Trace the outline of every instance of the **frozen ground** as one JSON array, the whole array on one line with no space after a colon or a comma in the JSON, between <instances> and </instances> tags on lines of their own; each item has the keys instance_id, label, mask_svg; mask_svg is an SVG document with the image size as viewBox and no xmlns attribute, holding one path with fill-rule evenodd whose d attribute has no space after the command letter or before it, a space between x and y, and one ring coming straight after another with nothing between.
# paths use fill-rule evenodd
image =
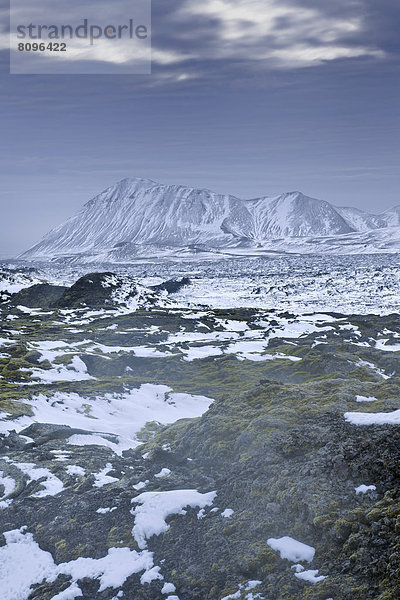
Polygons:
<instances>
[{"instance_id":1,"label":"frozen ground","mask_svg":"<svg viewBox=\"0 0 400 600\"><path fill-rule=\"evenodd\" d=\"M147 600L262 600L278 596L283 581L294 598L308 598L307 585L323 600L341 598L342 566L329 550L333 546L343 549L343 539L329 537L348 509L368 508L383 497L392 479L380 457L386 451L368 437L374 436L396 463L397 431L400 422L399 383L400 319L397 314L400 295L400 261L395 257L284 257L172 263L144 262L117 270L131 277L113 304L90 305L90 293L74 306L31 308L6 297L0 307L0 521L4 534L0 548L0 597L9 600L27 600L32 587L47 600L140 598ZM82 273L75 269L38 265L38 274L16 273L4 278L0 293L14 292L45 279L54 284L72 284ZM170 296L147 288L185 275L191 283ZM142 284L135 302L128 298L133 276ZM331 504L339 507L336 513L325 512Z\"/></svg>"},{"instance_id":2,"label":"frozen ground","mask_svg":"<svg viewBox=\"0 0 400 600\"><path fill-rule=\"evenodd\" d=\"M335 311L346 313L353 312L365 314L370 312L383 314L398 311L400 303L400 256L396 254L375 255L323 256L270 255L266 257L239 258L201 257L197 262L191 258L178 260L150 260L140 259L129 265L87 265L80 269L76 266L37 264L40 275L55 283L71 283L85 272L108 270L137 277L143 285L156 284L167 279L185 276L190 277L192 284L174 295L174 299L190 306L208 305L214 307L237 307L241 306L271 308L300 312ZM13 290L17 284L14 277Z\"/></svg>"}]
</instances>

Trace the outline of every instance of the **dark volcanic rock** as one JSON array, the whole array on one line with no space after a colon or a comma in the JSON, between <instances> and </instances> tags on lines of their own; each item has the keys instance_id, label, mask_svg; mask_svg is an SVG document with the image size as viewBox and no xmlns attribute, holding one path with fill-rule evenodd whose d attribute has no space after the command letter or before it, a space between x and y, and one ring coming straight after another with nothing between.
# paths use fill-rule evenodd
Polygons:
<instances>
[{"instance_id":1,"label":"dark volcanic rock","mask_svg":"<svg viewBox=\"0 0 400 600\"><path fill-rule=\"evenodd\" d=\"M84 434L88 432L78 428L72 428L66 425L51 424L43 423L34 423L22 431L21 434L33 438L38 445L54 440L64 440L74 434Z\"/></svg>"},{"instance_id":2,"label":"dark volcanic rock","mask_svg":"<svg viewBox=\"0 0 400 600\"><path fill-rule=\"evenodd\" d=\"M107 273L92 273L85 275L76 281L71 287L66 289L59 299L55 303L55 307L70 308L74 308L83 306L87 306L95 308L107 306L111 305L111 295L113 290L112 286L105 284L107 277L113 277L113 273L105 272Z\"/></svg>"},{"instance_id":3,"label":"dark volcanic rock","mask_svg":"<svg viewBox=\"0 0 400 600\"><path fill-rule=\"evenodd\" d=\"M32 308L49 308L55 304L67 289L66 287L47 284L46 282L42 284L36 284L30 287L24 289L17 293L12 295L10 300L13 305L20 305Z\"/></svg>"},{"instance_id":4,"label":"dark volcanic rock","mask_svg":"<svg viewBox=\"0 0 400 600\"><path fill-rule=\"evenodd\" d=\"M172 279L155 286L152 286L151 290L152 289L156 291L166 291L169 295L177 292L183 287L187 286L191 284L191 280L187 277L184 277L178 280Z\"/></svg>"}]
</instances>

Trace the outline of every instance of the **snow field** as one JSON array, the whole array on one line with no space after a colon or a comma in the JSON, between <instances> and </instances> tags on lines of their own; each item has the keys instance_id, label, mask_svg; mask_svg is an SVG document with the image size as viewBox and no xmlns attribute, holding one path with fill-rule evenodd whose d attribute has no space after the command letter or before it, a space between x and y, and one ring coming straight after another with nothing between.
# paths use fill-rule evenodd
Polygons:
<instances>
[{"instance_id":1,"label":"snow field","mask_svg":"<svg viewBox=\"0 0 400 600\"><path fill-rule=\"evenodd\" d=\"M40 394L30 399L20 400L29 405L34 413L33 417L24 416L14 419L0 420L0 434L14 429L18 432L36 422L64 425L83 430L89 433L74 434L68 439L71 445L103 445L110 448L118 454L125 450L139 445L136 435L150 420L165 424L172 423L182 418L192 418L200 416L209 408L213 400L204 396L181 393L173 393L168 386L149 384L142 384L139 389L134 389L124 394L108 394L94 399L80 396L75 393L65 393L57 392L51 397ZM0 417L6 417L6 413L0 413ZM107 440L107 434L115 438Z\"/></svg>"}]
</instances>

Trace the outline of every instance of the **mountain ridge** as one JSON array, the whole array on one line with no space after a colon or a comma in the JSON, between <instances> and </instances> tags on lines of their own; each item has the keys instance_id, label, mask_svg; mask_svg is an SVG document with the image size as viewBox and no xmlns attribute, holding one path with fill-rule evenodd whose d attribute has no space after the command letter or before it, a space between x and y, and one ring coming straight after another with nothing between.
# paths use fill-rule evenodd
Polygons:
<instances>
[{"instance_id":1,"label":"mountain ridge","mask_svg":"<svg viewBox=\"0 0 400 600\"><path fill-rule=\"evenodd\" d=\"M277 196L263 196L256 198L244 199L228 194L217 193L205 188L194 188L177 184L161 184L150 179L134 178L125 178L106 189L83 205L80 211L52 230L19 257L44 259L66 255L100 255L104 258L115 255L115 248L130 247L134 257L137 248L142 249L146 247L182 249L198 247L212 251L235 247L240 248L270 246L274 240L299 240L299 246L304 246L305 238L322 238L365 233L400 226L400 205L377 215L351 207L336 207L326 201L310 197L298 191L287 192Z\"/></svg>"}]
</instances>

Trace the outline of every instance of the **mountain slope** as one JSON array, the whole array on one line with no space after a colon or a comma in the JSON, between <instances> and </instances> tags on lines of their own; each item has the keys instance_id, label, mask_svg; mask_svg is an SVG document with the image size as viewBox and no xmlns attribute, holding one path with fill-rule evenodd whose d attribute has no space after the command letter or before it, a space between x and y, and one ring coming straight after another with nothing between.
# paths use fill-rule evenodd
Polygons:
<instances>
[{"instance_id":1,"label":"mountain slope","mask_svg":"<svg viewBox=\"0 0 400 600\"><path fill-rule=\"evenodd\" d=\"M125 243L152 244L179 246L199 242L217 242L226 236L219 226L229 215L231 204L235 205L233 197L213 193L207 190L199 190L172 185L164 186L148 180L138 179L125 179L104 191L86 204L80 212L48 234L26 254L33 255L62 252L83 252L95 249L112 248Z\"/></svg>"},{"instance_id":2,"label":"mountain slope","mask_svg":"<svg viewBox=\"0 0 400 600\"><path fill-rule=\"evenodd\" d=\"M273 240L313 237L340 236L382 228L400 223L400 211L398 207L380 215L370 215L354 208L337 208L324 201L308 197L300 192L289 192L276 197L263 197L247 200L243 200L233 196L215 193L207 189L198 189L177 185L163 185L147 179L134 178L123 180L108 188L84 205L81 210L67 221L49 232L44 238L23 254L22 258L46 259L56 257L77 256L103 260L126 260L138 254L157 254L157 249L199 248L208 250L230 248L251 248L269 246Z\"/></svg>"},{"instance_id":3,"label":"mountain slope","mask_svg":"<svg viewBox=\"0 0 400 600\"><path fill-rule=\"evenodd\" d=\"M387 228L388 227L392 227L399 226L400 224L400 206L396 206L392 208L379 215L386 223Z\"/></svg>"},{"instance_id":4,"label":"mountain slope","mask_svg":"<svg viewBox=\"0 0 400 600\"><path fill-rule=\"evenodd\" d=\"M336 210L356 232L363 232L379 228L383 228L388 226L387 221L382 215L374 215L353 207L336 207Z\"/></svg>"},{"instance_id":5,"label":"mountain slope","mask_svg":"<svg viewBox=\"0 0 400 600\"><path fill-rule=\"evenodd\" d=\"M332 235L350 233L354 230L336 210L333 206L327 202L308 197L300 192L290 192L271 199L267 198L261 198L253 201L254 226L260 240L289 237L303 237L311 235Z\"/></svg>"},{"instance_id":6,"label":"mountain slope","mask_svg":"<svg viewBox=\"0 0 400 600\"><path fill-rule=\"evenodd\" d=\"M363 232L375 229L392 227L396 227L400 225L400 206L396 206L379 214L371 214L353 207L335 207L335 209L355 231Z\"/></svg>"}]
</instances>

